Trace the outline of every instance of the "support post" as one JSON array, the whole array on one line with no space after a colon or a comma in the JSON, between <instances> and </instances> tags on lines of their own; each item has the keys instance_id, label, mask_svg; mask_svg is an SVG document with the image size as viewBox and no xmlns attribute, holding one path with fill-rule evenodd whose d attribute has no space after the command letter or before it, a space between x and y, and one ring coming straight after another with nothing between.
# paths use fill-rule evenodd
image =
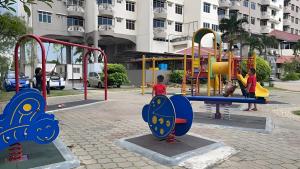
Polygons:
<instances>
[{"instance_id":1,"label":"support post","mask_svg":"<svg viewBox=\"0 0 300 169\"><path fill-rule=\"evenodd\" d=\"M186 50L184 50L184 69L182 83L182 89L181 93L184 95L186 95L186 76L187 72L186 74L187 68L186 69L187 65L187 57Z\"/></svg>"},{"instance_id":2,"label":"support post","mask_svg":"<svg viewBox=\"0 0 300 169\"><path fill-rule=\"evenodd\" d=\"M144 90L145 84L145 55L143 55L142 58L142 87L141 85L142 89L142 95L144 95L144 94L145 90L144 92L145 88Z\"/></svg>"},{"instance_id":3,"label":"support post","mask_svg":"<svg viewBox=\"0 0 300 169\"><path fill-rule=\"evenodd\" d=\"M208 73L207 77L208 81L207 86L207 96L210 96L210 88L211 80L210 76L211 72L211 55L209 52L208 57Z\"/></svg>"},{"instance_id":4,"label":"support post","mask_svg":"<svg viewBox=\"0 0 300 169\"><path fill-rule=\"evenodd\" d=\"M231 66L232 58L232 54L233 53L229 52L228 59L228 81L231 81Z\"/></svg>"},{"instance_id":5,"label":"support post","mask_svg":"<svg viewBox=\"0 0 300 169\"><path fill-rule=\"evenodd\" d=\"M152 86L156 85L155 84L155 59L156 58L152 57Z\"/></svg>"}]
</instances>

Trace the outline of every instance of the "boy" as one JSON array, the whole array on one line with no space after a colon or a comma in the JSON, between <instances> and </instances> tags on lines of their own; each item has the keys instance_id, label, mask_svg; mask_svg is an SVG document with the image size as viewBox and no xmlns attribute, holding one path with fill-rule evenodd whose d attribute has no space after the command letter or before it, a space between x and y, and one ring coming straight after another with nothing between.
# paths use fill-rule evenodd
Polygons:
<instances>
[{"instance_id":1,"label":"boy","mask_svg":"<svg viewBox=\"0 0 300 169\"><path fill-rule=\"evenodd\" d=\"M42 69L39 67L38 66L35 70L35 77L36 81L35 88L39 90L40 92L42 89ZM48 81L46 86L47 94L50 94L50 88L49 83Z\"/></svg>"},{"instance_id":2,"label":"boy","mask_svg":"<svg viewBox=\"0 0 300 169\"><path fill-rule=\"evenodd\" d=\"M153 87L152 93L152 97L159 95L164 95L168 94L166 92L166 87L163 83L164 79L164 76L163 75L159 75L158 77L157 75L157 85L156 83Z\"/></svg>"},{"instance_id":3,"label":"boy","mask_svg":"<svg viewBox=\"0 0 300 169\"><path fill-rule=\"evenodd\" d=\"M251 98L255 98L255 94L256 84L257 80L256 82L256 75L255 77L256 72L255 68L251 68L248 73L249 76L247 80L247 87L246 89L248 93L248 97ZM248 109L245 110L248 111L251 109L251 105L253 104L249 103L248 105ZM254 108L251 110L256 111L257 111L257 107L256 104L254 104Z\"/></svg>"}]
</instances>

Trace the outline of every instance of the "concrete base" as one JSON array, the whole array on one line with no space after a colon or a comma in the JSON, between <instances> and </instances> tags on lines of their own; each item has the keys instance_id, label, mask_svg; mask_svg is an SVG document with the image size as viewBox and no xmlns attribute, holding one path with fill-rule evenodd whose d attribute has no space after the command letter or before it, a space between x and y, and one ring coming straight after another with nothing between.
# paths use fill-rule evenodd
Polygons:
<instances>
[{"instance_id":1,"label":"concrete base","mask_svg":"<svg viewBox=\"0 0 300 169\"><path fill-rule=\"evenodd\" d=\"M194 115L194 121L193 125L207 125L220 128L234 128L242 130L259 132L264 133L271 133L273 128L273 126L271 118L267 117L248 116L242 115L231 114L230 116L230 120L226 119L212 119L210 113L195 112Z\"/></svg>"},{"instance_id":2,"label":"concrete base","mask_svg":"<svg viewBox=\"0 0 300 169\"><path fill-rule=\"evenodd\" d=\"M0 168L7 169L46 169L44 168L51 169L68 169L75 168L80 166L80 162L69 150L61 141L57 139L53 143L44 145L40 145L33 142L28 142L22 143L23 149L23 153L29 158L26 160L14 162L9 162L5 161L8 155L8 151L6 150L2 151L0 155Z\"/></svg>"},{"instance_id":3,"label":"concrete base","mask_svg":"<svg viewBox=\"0 0 300 169\"><path fill-rule=\"evenodd\" d=\"M177 137L176 143L168 143L164 140L159 140L150 134L145 135L141 135L128 138L119 139L116 144L130 151L132 151L164 165L173 166L177 165L186 166L194 164L193 159L197 157L197 161L201 161L205 167L210 166L227 158L236 152L234 149L226 146L222 143L200 136L196 135L186 135L181 137ZM207 158L207 154L216 150L219 153L215 153Z\"/></svg>"}]
</instances>

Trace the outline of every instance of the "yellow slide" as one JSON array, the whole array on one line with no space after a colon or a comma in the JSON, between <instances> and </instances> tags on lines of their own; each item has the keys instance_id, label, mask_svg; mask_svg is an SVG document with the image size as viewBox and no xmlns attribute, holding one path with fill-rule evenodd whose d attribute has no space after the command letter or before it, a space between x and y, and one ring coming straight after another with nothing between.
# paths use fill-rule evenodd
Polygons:
<instances>
[{"instance_id":1,"label":"yellow slide","mask_svg":"<svg viewBox=\"0 0 300 169\"><path fill-rule=\"evenodd\" d=\"M269 91L265 88L264 88L258 83L256 83L256 91L255 93L256 97L262 97L266 98L269 97ZM242 82L243 85L246 86L247 82L248 75L245 76L245 79L240 73L239 75L238 73L237 78L240 82Z\"/></svg>"}]
</instances>

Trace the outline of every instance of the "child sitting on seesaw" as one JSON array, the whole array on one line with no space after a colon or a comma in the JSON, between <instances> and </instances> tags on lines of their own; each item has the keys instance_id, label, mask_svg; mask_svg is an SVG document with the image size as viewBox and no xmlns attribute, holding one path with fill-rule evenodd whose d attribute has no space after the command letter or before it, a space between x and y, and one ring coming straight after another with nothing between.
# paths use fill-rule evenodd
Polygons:
<instances>
[{"instance_id":1,"label":"child sitting on seesaw","mask_svg":"<svg viewBox=\"0 0 300 169\"><path fill-rule=\"evenodd\" d=\"M156 83L153 87L152 93L152 97L159 95L167 95L166 89L166 85L163 84L164 78L164 76L162 75L158 75L157 78L157 85Z\"/></svg>"}]
</instances>

